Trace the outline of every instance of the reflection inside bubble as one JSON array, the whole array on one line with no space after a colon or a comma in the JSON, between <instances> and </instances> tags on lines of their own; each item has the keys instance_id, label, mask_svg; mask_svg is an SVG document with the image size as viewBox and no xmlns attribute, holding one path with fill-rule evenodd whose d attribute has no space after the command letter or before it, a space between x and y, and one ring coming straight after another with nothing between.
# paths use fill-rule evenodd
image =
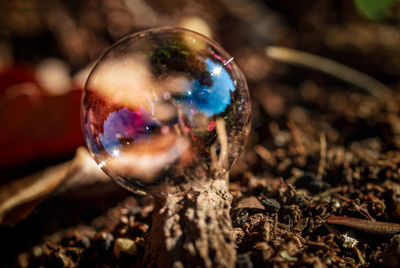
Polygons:
<instances>
[{"instance_id":1,"label":"reflection inside bubble","mask_svg":"<svg viewBox=\"0 0 400 268\"><path fill-rule=\"evenodd\" d=\"M114 156L118 154L120 148L126 147L149 139L150 133L158 127L158 125L152 118L150 113L145 111L145 109L141 108L136 112L131 112L126 108L122 109L111 113L104 122L103 127L103 133L98 134L105 150L110 154Z\"/></svg>"},{"instance_id":2,"label":"reflection inside bubble","mask_svg":"<svg viewBox=\"0 0 400 268\"><path fill-rule=\"evenodd\" d=\"M241 72L231 57L213 41L192 32L179 29L167 29L161 28L134 35L120 41L104 54L95 66L87 81L83 101L83 126L87 146L100 166L112 177L127 188L140 187L146 190L146 185L157 183L160 179L180 176L191 179L203 179L217 174L212 168L213 155L220 155L220 146L215 124L219 120L224 124L228 141L228 154L224 154L223 170L228 170L242 148L249 128L250 104L246 83Z\"/></svg>"}]
</instances>

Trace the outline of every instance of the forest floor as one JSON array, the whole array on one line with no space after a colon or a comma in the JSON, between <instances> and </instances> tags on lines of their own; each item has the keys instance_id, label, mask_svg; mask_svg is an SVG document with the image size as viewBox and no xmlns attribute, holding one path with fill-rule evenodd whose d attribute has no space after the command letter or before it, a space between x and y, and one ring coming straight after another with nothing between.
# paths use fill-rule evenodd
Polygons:
<instances>
[{"instance_id":1,"label":"forest floor","mask_svg":"<svg viewBox=\"0 0 400 268\"><path fill-rule=\"evenodd\" d=\"M294 6L287 1L271 1L272 8L268 8L260 1L257 6L241 12L223 6L224 1L215 1L219 11L213 14L219 41L235 58L247 77L253 103L253 124L246 148L231 171L229 189L233 197L231 213L234 239L237 246L237 267L321 267L400 266L400 236L396 236L396 225L377 224L373 222L397 223L400 218L400 22L375 23L356 16L356 11L343 1L309 1L314 4L306 4L301 1ZM106 192L103 186L89 192L78 188L74 193L48 196L29 217L12 227L1 227L1 267L123 267L140 266L144 253L144 242L150 229L154 205L152 199L147 197L136 197L110 183ZM375 96L363 89L320 72L286 64L266 57L264 49L271 44L291 47L335 60L374 77L393 89L384 96ZM354 225L354 220L332 216L352 217L369 221ZM261 31L256 25L264 26Z\"/></svg>"}]
</instances>

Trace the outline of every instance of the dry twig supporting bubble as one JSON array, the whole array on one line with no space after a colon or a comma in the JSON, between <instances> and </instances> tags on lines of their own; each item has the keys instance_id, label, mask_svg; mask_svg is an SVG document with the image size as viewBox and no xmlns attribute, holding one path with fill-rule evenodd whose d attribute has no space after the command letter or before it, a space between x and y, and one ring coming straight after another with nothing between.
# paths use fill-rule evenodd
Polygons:
<instances>
[{"instance_id":1,"label":"dry twig supporting bubble","mask_svg":"<svg viewBox=\"0 0 400 268\"><path fill-rule=\"evenodd\" d=\"M229 213L232 198L227 189L226 180L220 179L212 182L209 187L195 188L175 194L168 195L159 206L158 212L153 217L153 222L151 231L146 243L146 254L144 260L144 265L150 267L192 267L195 263L197 267L234 267L236 262L236 254L235 245L231 235L231 219Z\"/></svg>"},{"instance_id":2,"label":"dry twig supporting bubble","mask_svg":"<svg viewBox=\"0 0 400 268\"><path fill-rule=\"evenodd\" d=\"M235 244L231 235L232 228L230 214L232 197L228 190L229 179L228 174L221 176L221 172L226 165L228 154L228 141L224 119L218 119L216 123L217 134L221 149L218 157L214 151L214 162L212 166L216 177L209 180L212 182L200 181L194 185L188 182L181 192L166 195L163 199L159 201L157 212L153 215L152 229L146 243L146 254L144 260L144 266L167 267L191 267L195 262L197 267L234 267L236 262L236 255Z\"/></svg>"}]
</instances>

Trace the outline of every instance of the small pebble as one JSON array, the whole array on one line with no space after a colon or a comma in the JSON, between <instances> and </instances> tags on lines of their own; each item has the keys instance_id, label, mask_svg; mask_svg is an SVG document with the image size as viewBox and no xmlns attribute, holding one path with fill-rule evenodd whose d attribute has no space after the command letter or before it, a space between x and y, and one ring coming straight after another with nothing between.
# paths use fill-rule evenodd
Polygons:
<instances>
[{"instance_id":1,"label":"small pebble","mask_svg":"<svg viewBox=\"0 0 400 268\"><path fill-rule=\"evenodd\" d=\"M118 259L120 256L121 252L132 256L136 255L136 251L137 249L136 244L133 240L126 238L117 238L115 241L114 245L114 249L113 250L114 254Z\"/></svg>"},{"instance_id":2,"label":"small pebble","mask_svg":"<svg viewBox=\"0 0 400 268\"><path fill-rule=\"evenodd\" d=\"M38 246L35 246L32 250L32 252L35 257L39 257L43 254L43 250L42 247Z\"/></svg>"},{"instance_id":3,"label":"small pebble","mask_svg":"<svg viewBox=\"0 0 400 268\"><path fill-rule=\"evenodd\" d=\"M295 257L290 256L288 252L285 250L284 250L280 252L280 256L285 259L289 261L296 261L299 260Z\"/></svg>"},{"instance_id":4,"label":"small pebble","mask_svg":"<svg viewBox=\"0 0 400 268\"><path fill-rule=\"evenodd\" d=\"M278 201L272 198L268 198L270 199L262 199L261 202L267 212L275 213L279 211L281 207L281 206Z\"/></svg>"},{"instance_id":5,"label":"small pebble","mask_svg":"<svg viewBox=\"0 0 400 268\"><path fill-rule=\"evenodd\" d=\"M122 223L127 224L128 222L128 217L124 216L122 216L120 220L121 220Z\"/></svg>"},{"instance_id":6,"label":"small pebble","mask_svg":"<svg viewBox=\"0 0 400 268\"><path fill-rule=\"evenodd\" d=\"M253 196L248 196L250 197L241 198L238 202L234 207L233 210L242 209L247 209L260 210L264 210L264 207L257 198Z\"/></svg>"}]
</instances>

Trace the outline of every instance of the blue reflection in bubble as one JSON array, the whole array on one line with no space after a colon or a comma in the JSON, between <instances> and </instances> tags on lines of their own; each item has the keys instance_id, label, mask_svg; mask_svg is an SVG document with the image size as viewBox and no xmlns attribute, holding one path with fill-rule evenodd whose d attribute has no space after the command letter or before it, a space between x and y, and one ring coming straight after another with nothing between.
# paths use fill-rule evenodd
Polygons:
<instances>
[{"instance_id":1,"label":"blue reflection in bubble","mask_svg":"<svg viewBox=\"0 0 400 268\"><path fill-rule=\"evenodd\" d=\"M192 83L191 88L187 93L189 101L195 105L197 109L198 109L207 116L210 116L224 112L231 100L230 92L235 90L234 84L231 78L228 73L224 68L225 66L214 62L210 59L206 59L207 69L211 75L212 86L202 85L200 81L196 80Z\"/></svg>"}]
</instances>

